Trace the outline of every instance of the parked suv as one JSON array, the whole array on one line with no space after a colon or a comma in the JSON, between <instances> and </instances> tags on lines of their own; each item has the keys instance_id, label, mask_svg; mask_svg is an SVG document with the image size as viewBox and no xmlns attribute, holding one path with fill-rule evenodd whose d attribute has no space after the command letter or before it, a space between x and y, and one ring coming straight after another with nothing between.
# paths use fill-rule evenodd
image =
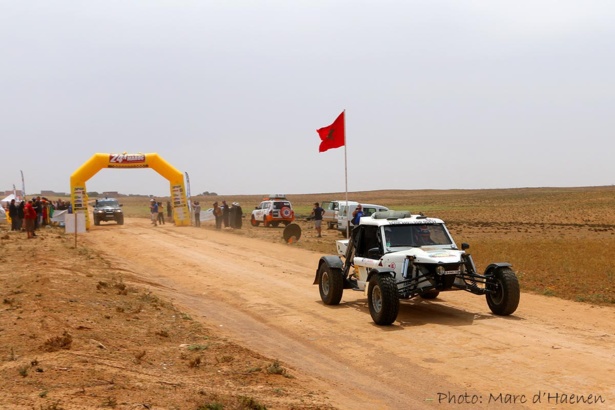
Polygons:
<instances>
[{"instance_id":1,"label":"parked suv","mask_svg":"<svg viewBox=\"0 0 615 410\"><path fill-rule=\"evenodd\" d=\"M262 202L252 211L251 218L251 226L258 226L261 222L266 227L276 227L281 223L286 226L295 220L295 215L291 204L284 195L277 194L264 198Z\"/></svg>"},{"instance_id":2,"label":"parked suv","mask_svg":"<svg viewBox=\"0 0 615 410\"><path fill-rule=\"evenodd\" d=\"M100 221L115 221L119 225L124 225L124 217L123 212L121 208L123 205L119 203L117 199L113 198L105 198L103 199L97 199L94 204L93 217L94 225L100 225Z\"/></svg>"}]
</instances>

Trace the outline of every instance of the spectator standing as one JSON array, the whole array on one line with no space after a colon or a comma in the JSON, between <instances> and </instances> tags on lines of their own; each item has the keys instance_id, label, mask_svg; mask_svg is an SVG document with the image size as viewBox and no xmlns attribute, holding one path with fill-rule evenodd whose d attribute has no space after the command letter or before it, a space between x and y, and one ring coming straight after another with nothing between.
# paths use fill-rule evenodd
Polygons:
<instances>
[{"instance_id":1,"label":"spectator standing","mask_svg":"<svg viewBox=\"0 0 615 410\"><path fill-rule=\"evenodd\" d=\"M197 201L196 200L193 204L194 215L195 221L195 227L199 227L201 226L200 221L200 217L201 207L199 202Z\"/></svg>"},{"instance_id":2,"label":"spectator standing","mask_svg":"<svg viewBox=\"0 0 615 410\"><path fill-rule=\"evenodd\" d=\"M42 223L43 213L43 206L42 201L40 196L39 196L34 200L32 200L32 205L35 210L36 214L34 230L38 230Z\"/></svg>"},{"instance_id":3,"label":"spectator standing","mask_svg":"<svg viewBox=\"0 0 615 410\"><path fill-rule=\"evenodd\" d=\"M11 220L11 231L18 231L19 229L18 209L14 199L12 199L9 205L9 207L8 214Z\"/></svg>"},{"instance_id":4,"label":"spectator standing","mask_svg":"<svg viewBox=\"0 0 615 410\"><path fill-rule=\"evenodd\" d=\"M172 218L172 211L171 202L169 201L168 200L166 205L167 209L167 216L169 219Z\"/></svg>"},{"instance_id":5,"label":"spectator standing","mask_svg":"<svg viewBox=\"0 0 615 410\"><path fill-rule=\"evenodd\" d=\"M239 203L235 203L236 211L236 229L240 229L242 228L243 212L241 207Z\"/></svg>"},{"instance_id":6,"label":"spectator standing","mask_svg":"<svg viewBox=\"0 0 615 410\"><path fill-rule=\"evenodd\" d=\"M44 226L48 225L49 219L49 211L48 202L44 199L42 199L42 221L40 226Z\"/></svg>"},{"instance_id":7,"label":"spectator standing","mask_svg":"<svg viewBox=\"0 0 615 410\"><path fill-rule=\"evenodd\" d=\"M25 227L27 234L28 239L32 238L36 236L34 232L35 222L37 218L36 210L33 205L33 201L31 200L25 205L24 210Z\"/></svg>"},{"instance_id":8,"label":"spectator standing","mask_svg":"<svg viewBox=\"0 0 615 410\"><path fill-rule=\"evenodd\" d=\"M22 200L17 208L17 213L19 220L19 229L23 231L25 229L24 226L24 218L25 200Z\"/></svg>"},{"instance_id":9,"label":"spectator standing","mask_svg":"<svg viewBox=\"0 0 615 410\"><path fill-rule=\"evenodd\" d=\"M311 214L314 220L314 226L318 234L317 237L322 237L321 233L322 227L322 222L324 211L324 209L320 206L318 202L316 202L315 204L314 202L314 207Z\"/></svg>"},{"instance_id":10,"label":"spectator standing","mask_svg":"<svg viewBox=\"0 0 615 410\"><path fill-rule=\"evenodd\" d=\"M150 202L151 221L154 226L157 226L158 214L158 205L155 199L151 199Z\"/></svg>"},{"instance_id":11,"label":"spectator standing","mask_svg":"<svg viewBox=\"0 0 615 410\"><path fill-rule=\"evenodd\" d=\"M227 201L222 201L222 211L223 223L225 228L229 227L230 221L230 209L226 202Z\"/></svg>"},{"instance_id":12,"label":"spectator standing","mask_svg":"<svg viewBox=\"0 0 615 410\"><path fill-rule=\"evenodd\" d=\"M158 202L158 224L165 224L164 213L163 206L162 202Z\"/></svg>"},{"instance_id":13,"label":"spectator standing","mask_svg":"<svg viewBox=\"0 0 615 410\"><path fill-rule=\"evenodd\" d=\"M364 215L362 209L362 205L360 204L358 204L352 215L353 217L351 221L352 224L356 226L357 224L358 226L360 222L360 218Z\"/></svg>"},{"instance_id":14,"label":"spectator standing","mask_svg":"<svg viewBox=\"0 0 615 410\"><path fill-rule=\"evenodd\" d=\"M215 219L215 225L217 230L220 230L222 225L222 218L223 212L219 205L217 201L213 203L213 212Z\"/></svg>"},{"instance_id":15,"label":"spectator standing","mask_svg":"<svg viewBox=\"0 0 615 410\"><path fill-rule=\"evenodd\" d=\"M230 208L230 227L234 229L241 229L242 225L242 210L238 202L233 202Z\"/></svg>"}]
</instances>

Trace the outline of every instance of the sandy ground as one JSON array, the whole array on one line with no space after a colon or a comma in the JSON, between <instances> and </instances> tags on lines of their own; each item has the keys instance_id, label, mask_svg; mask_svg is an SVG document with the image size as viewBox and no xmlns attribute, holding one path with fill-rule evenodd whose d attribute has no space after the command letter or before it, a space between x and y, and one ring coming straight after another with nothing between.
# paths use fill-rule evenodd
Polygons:
<instances>
[{"instance_id":1,"label":"sandy ground","mask_svg":"<svg viewBox=\"0 0 615 410\"><path fill-rule=\"evenodd\" d=\"M129 272L198 320L204 322L235 342L266 356L282 360L310 379L308 383L324 393L330 404L341 409L472 408L615 408L615 308L594 306L523 293L519 308L512 317L497 317L491 314L484 298L463 292L444 292L434 301L414 300L402 302L398 319L391 327L379 327L372 323L364 293L346 290L340 306L326 306L320 300L318 287L312 284L320 254L278 241L266 241L207 228L175 227L169 224L153 228L145 219L127 219L125 226L100 225L78 239L108 255L113 268Z\"/></svg>"}]
</instances>

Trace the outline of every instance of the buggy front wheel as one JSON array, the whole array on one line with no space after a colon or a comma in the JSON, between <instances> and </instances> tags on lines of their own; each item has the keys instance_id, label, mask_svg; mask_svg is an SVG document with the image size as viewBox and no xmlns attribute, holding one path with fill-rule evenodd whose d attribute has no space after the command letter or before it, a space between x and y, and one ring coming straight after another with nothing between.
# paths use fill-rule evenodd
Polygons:
<instances>
[{"instance_id":1,"label":"buggy front wheel","mask_svg":"<svg viewBox=\"0 0 615 410\"><path fill-rule=\"evenodd\" d=\"M509 268L505 267L496 269L492 278L487 281L487 290L489 291L486 295L487 304L492 312L497 315L506 316L514 313L518 306L520 298L520 289L518 280L513 270Z\"/></svg>"},{"instance_id":2,"label":"buggy front wheel","mask_svg":"<svg viewBox=\"0 0 615 410\"><path fill-rule=\"evenodd\" d=\"M396 281L393 277L385 274L376 274L369 280L368 297L368 303L371 316L373 320L376 324L384 326L392 324L396 320L399 309L399 298Z\"/></svg>"}]
</instances>

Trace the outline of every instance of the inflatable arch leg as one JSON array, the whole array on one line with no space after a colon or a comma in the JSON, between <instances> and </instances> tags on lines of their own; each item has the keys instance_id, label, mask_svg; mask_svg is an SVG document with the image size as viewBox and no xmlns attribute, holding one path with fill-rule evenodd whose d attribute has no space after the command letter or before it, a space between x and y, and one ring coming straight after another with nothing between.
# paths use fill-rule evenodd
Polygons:
<instances>
[{"instance_id":1,"label":"inflatable arch leg","mask_svg":"<svg viewBox=\"0 0 615 410\"><path fill-rule=\"evenodd\" d=\"M96 153L72 174L70 179L71 189L71 200L73 212L82 211L86 214L86 229L90 228L90 220L87 207L88 201L86 186L86 181L93 177L97 172L104 168L152 168L170 182L170 194L174 221L177 226L187 226L191 225L183 174L155 153L139 154L112 154Z\"/></svg>"}]
</instances>

